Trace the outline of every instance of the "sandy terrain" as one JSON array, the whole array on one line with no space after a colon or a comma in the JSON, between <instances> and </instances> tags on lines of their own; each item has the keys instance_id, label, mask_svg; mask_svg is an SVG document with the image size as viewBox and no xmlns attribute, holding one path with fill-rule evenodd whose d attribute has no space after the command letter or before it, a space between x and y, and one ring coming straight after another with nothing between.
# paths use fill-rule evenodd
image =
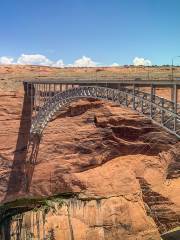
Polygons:
<instances>
[{"instance_id":1,"label":"sandy terrain","mask_svg":"<svg viewBox=\"0 0 180 240\"><path fill-rule=\"evenodd\" d=\"M32 233L41 240L48 235L51 239L64 240L73 239L82 240L99 239L106 240L136 239L141 240L160 239L160 234L179 225L180 221L180 148L178 140L173 136L156 126L152 124L150 120L128 109L98 101L81 100L73 103L67 108L62 111L56 119L50 122L39 145L37 141L34 146L38 154L33 157L34 162L30 162L31 157L29 153L32 148L28 146L30 120L28 116L29 107L24 108L22 116L23 100L23 94L22 87L15 91L17 87L22 85L22 80L32 72L31 78L37 74L33 67L14 67L1 67L3 82L0 93L0 202L4 203L18 199L26 198L58 196L63 198L64 194L69 194L65 201L66 203L54 215L51 211L45 216L40 212L30 211L19 216L23 216L23 223L21 227L21 237L25 239L25 234ZM9 232L17 234L18 220L2 219L8 209L7 207L4 213L1 205L0 212L0 217L4 224L10 221ZM42 68L42 75L52 75L54 70L58 74L66 70ZM14 74L12 68L16 69ZM33 207L28 203L28 207Z\"/></svg>"}]
</instances>

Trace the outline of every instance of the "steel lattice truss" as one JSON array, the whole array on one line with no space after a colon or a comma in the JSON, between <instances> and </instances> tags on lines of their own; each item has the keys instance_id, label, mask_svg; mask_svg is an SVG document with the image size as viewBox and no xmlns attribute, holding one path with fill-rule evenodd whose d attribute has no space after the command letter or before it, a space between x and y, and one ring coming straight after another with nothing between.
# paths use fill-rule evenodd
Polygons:
<instances>
[{"instance_id":1,"label":"steel lattice truss","mask_svg":"<svg viewBox=\"0 0 180 240\"><path fill-rule=\"evenodd\" d=\"M140 91L127 88L119 89L108 88L104 87L92 86L81 86L76 88L72 88L65 91L56 93L52 97L45 101L44 106L40 107L36 115L33 117L31 129L31 134L41 136L44 129L52 118L57 115L57 113L60 109L76 99L83 98L92 98L110 101L132 109L146 116L154 121L158 125L166 129L166 130L180 138L180 115L178 106L174 106L173 102L163 98ZM176 112L173 110L176 109Z\"/></svg>"}]
</instances>

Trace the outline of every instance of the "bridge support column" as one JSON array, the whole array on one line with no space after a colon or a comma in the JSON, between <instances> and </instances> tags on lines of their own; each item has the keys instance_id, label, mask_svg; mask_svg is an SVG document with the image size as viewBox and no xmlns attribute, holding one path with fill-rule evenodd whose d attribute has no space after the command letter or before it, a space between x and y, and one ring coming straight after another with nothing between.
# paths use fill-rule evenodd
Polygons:
<instances>
[{"instance_id":1,"label":"bridge support column","mask_svg":"<svg viewBox=\"0 0 180 240\"><path fill-rule=\"evenodd\" d=\"M155 100L156 90L156 86L155 85L151 85L151 92L150 99L151 103L150 110L150 117L153 118L153 104L152 104Z\"/></svg>"},{"instance_id":2,"label":"bridge support column","mask_svg":"<svg viewBox=\"0 0 180 240\"><path fill-rule=\"evenodd\" d=\"M177 100L178 96L178 91L176 83L173 87L173 97L174 109L174 113L177 114L177 102L178 98ZM174 119L174 131L176 131L177 120L175 116Z\"/></svg>"},{"instance_id":3,"label":"bridge support column","mask_svg":"<svg viewBox=\"0 0 180 240\"><path fill-rule=\"evenodd\" d=\"M178 91L177 86L175 83L172 88L171 86L171 101L175 103L176 102L177 104L177 99Z\"/></svg>"},{"instance_id":4,"label":"bridge support column","mask_svg":"<svg viewBox=\"0 0 180 240\"><path fill-rule=\"evenodd\" d=\"M51 95L51 84L49 84L48 87L49 87L48 92L48 98L50 101Z\"/></svg>"},{"instance_id":5,"label":"bridge support column","mask_svg":"<svg viewBox=\"0 0 180 240\"><path fill-rule=\"evenodd\" d=\"M134 110L136 108L135 103L135 99L136 101L135 94L136 86L137 85L133 84L133 108Z\"/></svg>"},{"instance_id":6,"label":"bridge support column","mask_svg":"<svg viewBox=\"0 0 180 240\"><path fill-rule=\"evenodd\" d=\"M177 112L177 107L178 95L178 91L177 86L175 83L171 88L171 100L173 103L173 107L175 115ZM177 121L176 117L174 117L174 131L176 131Z\"/></svg>"},{"instance_id":7,"label":"bridge support column","mask_svg":"<svg viewBox=\"0 0 180 240\"><path fill-rule=\"evenodd\" d=\"M152 90L154 97L156 94L156 88L153 84L152 86Z\"/></svg>"},{"instance_id":8,"label":"bridge support column","mask_svg":"<svg viewBox=\"0 0 180 240\"><path fill-rule=\"evenodd\" d=\"M53 95L57 94L56 93L56 84L54 84L53 87L54 94Z\"/></svg>"},{"instance_id":9,"label":"bridge support column","mask_svg":"<svg viewBox=\"0 0 180 240\"><path fill-rule=\"evenodd\" d=\"M153 103L152 105L154 98L155 94L155 90L156 90L154 85L151 85L151 90L150 99L151 97L150 102L151 102L150 105L150 117L153 118Z\"/></svg>"},{"instance_id":10,"label":"bridge support column","mask_svg":"<svg viewBox=\"0 0 180 240\"><path fill-rule=\"evenodd\" d=\"M34 84L30 83L30 84L26 82L24 82L24 89L26 98L29 99L31 108L31 112L33 113L34 104L35 102L34 103L35 89Z\"/></svg>"},{"instance_id":11,"label":"bridge support column","mask_svg":"<svg viewBox=\"0 0 180 240\"><path fill-rule=\"evenodd\" d=\"M121 87L121 84L118 84L118 88L120 91ZM106 85L106 87L107 87L107 86Z\"/></svg>"},{"instance_id":12,"label":"bridge support column","mask_svg":"<svg viewBox=\"0 0 180 240\"><path fill-rule=\"evenodd\" d=\"M47 84L44 84L44 100L46 103L47 99Z\"/></svg>"},{"instance_id":13,"label":"bridge support column","mask_svg":"<svg viewBox=\"0 0 180 240\"><path fill-rule=\"evenodd\" d=\"M34 106L35 116L36 114L37 108L38 94L38 84L34 84Z\"/></svg>"},{"instance_id":14,"label":"bridge support column","mask_svg":"<svg viewBox=\"0 0 180 240\"><path fill-rule=\"evenodd\" d=\"M62 92L62 84L60 84L60 92Z\"/></svg>"},{"instance_id":15,"label":"bridge support column","mask_svg":"<svg viewBox=\"0 0 180 240\"><path fill-rule=\"evenodd\" d=\"M41 84L38 84L38 106L40 109L41 106L41 102L42 104L41 99Z\"/></svg>"},{"instance_id":16,"label":"bridge support column","mask_svg":"<svg viewBox=\"0 0 180 240\"><path fill-rule=\"evenodd\" d=\"M162 106L161 113L161 124L164 125L164 109L163 111L164 105L164 98L162 98L161 101L161 108Z\"/></svg>"},{"instance_id":17,"label":"bridge support column","mask_svg":"<svg viewBox=\"0 0 180 240\"><path fill-rule=\"evenodd\" d=\"M174 86L170 88L172 89L170 90L171 92L171 101L174 102Z\"/></svg>"}]
</instances>

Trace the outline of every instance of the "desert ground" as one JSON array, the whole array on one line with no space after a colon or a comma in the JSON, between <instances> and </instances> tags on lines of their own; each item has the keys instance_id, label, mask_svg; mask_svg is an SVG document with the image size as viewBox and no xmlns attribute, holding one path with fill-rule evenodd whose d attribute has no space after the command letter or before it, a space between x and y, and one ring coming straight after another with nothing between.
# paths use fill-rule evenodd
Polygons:
<instances>
[{"instance_id":1,"label":"desert ground","mask_svg":"<svg viewBox=\"0 0 180 240\"><path fill-rule=\"evenodd\" d=\"M0 66L1 83L0 88L0 201L0 222L1 228L0 237L4 240L4 235L3 227L8 229L10 235L17 239L20 233L22 240L31 235L40 240L45 238L61 240L75 239L80 240L120 240L124 239L131 240L161 240L160 235L180 225L180 144L177 138L155 125L148 119L128 109L117 105L95 100L80 100L72 103L60 112L56 119L50 122L38 147L38 152L34 164L28 163L28 139L27 126L31 123L26 114L22 117L23 95L22 81L28 79L49 79L66 78L75 76L81 78L85 77L112 76L116 78L142 77L147 75L147 67L139 67L64 69L30 66ZM150 78L156 76L159 80L169 76L171 69L164 67L155 68L149 67ZM43 200L52 209L44 215L44 210L40 207ZM159 93L167 97L167 92L160 88ZM62 206L58 207L58 200L63 200ZM180 68L176 68L175 72L178 77ZM54 207L55 203L56 212L51 211Z\"/></svg>"},{"instance_id":2,"label":"desert ground","mask_svg":"<svg viewBox=\"0 0 180 240\"><path fill-rule=\"evenodd\" d=\"M161 67L130 66L122 67L107 67L85 68L55 68L43 66L6 65L5 65L0 65L0 88L7 90L17 90L22 87L22 81L25 80L40 79L38 80L45 79L67 79L71 78L88 79L133 79L138 78L147 79L155 79L159 80L164 79L168 80L172 78L172 70L171 66ZM173 73L174 79L180 77L180 67L173 67Z\"/></svg>"}]
</instances>

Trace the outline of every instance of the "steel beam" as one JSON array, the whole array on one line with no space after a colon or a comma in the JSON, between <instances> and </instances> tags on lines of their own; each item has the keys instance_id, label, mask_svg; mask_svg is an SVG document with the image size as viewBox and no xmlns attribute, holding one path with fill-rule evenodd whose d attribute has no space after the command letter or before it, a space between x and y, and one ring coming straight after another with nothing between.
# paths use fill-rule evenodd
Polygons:
<instances>
[{"instance_id":1,"label":"steel beam","mask_svg":"<svg viewBox=\"0 0 180 240\"><path fill-rule=\"evenodd\" d=\"M173 98L174 106L174 113L177 114L177 95L178 97L177 90L177 86L175 83L174 88L174 98L173 96L174 100ZM176 131L177 123L177 119L175 115L174 120L174 131Z\"/></svg>"},{"instance_id":2,"label":"steel beam","mask_svg":"<svg viewBox=\"0 0 180 240\"><path fill-rule=\"evenodd\" d=\"M153 118L153 104L152 104L154 100L155 93L155 89L154 85L151 85L150 99L150 117Z\"/></svg>"},{"instance_id":3,"label":"steel beam","mask_svg":"<svg viewBox=\"0 0 180 240\"><path fill-rule=\"evenodd\" d=\"M133 84L133 108L134 110L136 106L135 105L136 98L135 97L135 92L136 88L135 90L136 86L137 85Z\"/></svg>"},{"instance_id":4,"label":"steel beam","mask_svg":"<svg viewBox=\"0 0 180 240\"><path fill-rule=\"evenodd\" d=\"M144 114L149 116L152 119L158 124L178 136L180 129L180 117L177 112L178 89L176 84L174 84L173 97L174 100L171 104L171 101L162 98L155 95L156 86L151 83L151 89L150 94L139 90L137 84L133 84L131 88L120 87L120 85L116 83L112 84L109 83L109 88L98 86L78 86L78 84L73 85L60 83L36 84L28 82L24 82L24 86L26 93L31 97L32 111L35 106L36 124L34 121L32 125L34 129L37 123L37 128L41 128L41 123L43 129L51 117L53 113L53 106L63 105L72 100L69 99L86 97L87 98L91 97L101 99L105 99L109 101L117 102L117 95L120 100L120 104L124 105ZM36 112L38 94L41 92L42 87L42 93L40 97L40 100L45 107L41 108ZM68 92L67 96L61 91L66 89ZM77 91L72 90L75 85ZM62 101L60 105L55 101ZM52 97L59 95L61 97ZM40 123L38 123L38 119L40 119ZM107 94L103 94L106 92ZM46 102L49 104L45 104ZM171 108L170 106L174 106Z\"/></svg>"}]
</instances>

